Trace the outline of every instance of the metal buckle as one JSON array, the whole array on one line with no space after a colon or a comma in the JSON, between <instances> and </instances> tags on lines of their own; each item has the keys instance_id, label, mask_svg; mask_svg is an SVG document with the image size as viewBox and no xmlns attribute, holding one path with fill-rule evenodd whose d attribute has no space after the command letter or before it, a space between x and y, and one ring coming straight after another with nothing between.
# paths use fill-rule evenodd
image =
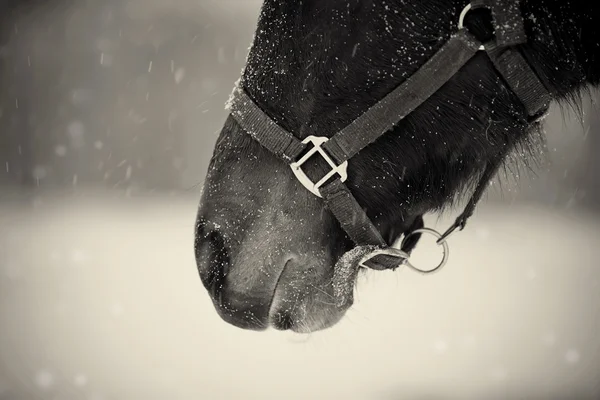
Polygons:
<instances>
[{"instance_id":1,"label":"metal buckle","mask_svg":"<svg viewBox=\"0 0 600 400\"><path fill-rule=\"evenodd\" d=\"M299 160L290 164L290 166L296 177L304 187L317 196L322 197L319 191L320 187L335 174L339 175L342 182L347 181L347 170L348 162L346 161L340 165L336 165L335 163L322 147L329 139L325 137L309 136L301 142L304 144L312 143L313 147ZM315 183L310 180L310 179L300 167L317 152L321 155L321 156L329 165L332 169L321 179Z\"/></svg>"}]
</instances>

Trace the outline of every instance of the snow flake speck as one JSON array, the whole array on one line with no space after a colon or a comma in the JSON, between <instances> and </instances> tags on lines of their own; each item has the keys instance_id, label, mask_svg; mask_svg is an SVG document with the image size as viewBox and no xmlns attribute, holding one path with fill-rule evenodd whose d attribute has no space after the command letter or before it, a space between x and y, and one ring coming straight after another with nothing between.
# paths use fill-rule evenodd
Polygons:
<instances>
[{"instance_id":1,"label":"snow flake speck","mask_svg":"<svg viewBox=\"0 0 600 400\"><path fill-rule=\"evenodd\" d=\"M85 127L83 123L79 121L73 121L68 124L67 131L70 138L70 142L71 146L75 148L79 148L83 147L85 141L84 139L85 131Z\"/></svg>"},{"instance_id":2,"label":"snow flake speck","mask_svg":"<svg viewBox=\"0 0 600 400\"><path fill-rule=\"evenodd\" d=\"M181 67L177 69L174 74L174 78L177 85L178 84L182 82L185 76L185 69Z\"/></svg>"},{"instance_id":3,"label":"snow flake speck","mask_svg":"<svg viewBox=\"0 0 600 400\"><path fill-rule=\"evenodd\" d=\"M88 259L88 257L84 251L80 249L73 249L70 254L70 259L73 264L78 265L84 264Z\"/></svg>"},{"instance_id":4,"label":"snow flake speck","mask_svg":"<svg viewBox=\"0 0 600 400\"><path fill-rule=\"evenodd\" d=\"M88 382L88 380L87 376L81 373L78 374L73 377L73 382L75 386L81 387L85 386Z\"/></svg>"},{"instance_id":5,"label":"snow flake speck","mask_svg":"<svg viewBox=\"0 0 600 400\"><path fill-rule=\"evenodd\" d=\"M448 344L445 340L441 339L438 339L433 343L433 347L436 353L441 354L445 353L448 349Z\"/></svg>"},{"instance_id":6,"label":"snow flake speck","mask_svg":"<svg viewBox=\"0 0 600 400\"><path fill-rule=\"evenodd\" d=\"M59 157L63 157L66 155L67 151L67 147L63 145L58 145L56 146L55 147L55 154Z\"/></svg>"},{"instance_id":7,"label":"snow flake speck","mask_svg":"<svg viewBox=\"0 0 600 400\"><path fill-rule=\"evenodd\" d=\"M54 387L55 379L52 373L47 370L40 370L35 376L35 382L38 387L45 390L50 389L53 385Z\"/></svg>"},{"instance_id":8,"label":"snow flake speck","mask_svg":"<svg viewBox=\"0 0 600 400\"><path fill-rule=\"evenodd\" d=\"M47 176L48 172L47 168L44 166L39 165L35 167L34 168L32 172L33 178L39 181L40 180L44 179Z\"/></svg>"},{"instance_id":9,"label":"snow flake speck","mask_svg":"<svg viewBox=\"0 0 600 400\"><path fill-rule=\"evenodd\" d=\"M124 314L124 310L121 304L117 302L113 304L111 308L111 315L116 318L120 317Z\"/></svg>"},{"instance_id":10,"label":"snow flake speck","mask_svg":"<svg viewBox=\"0 0 600 400\"><path fill-rule=\"evenodd\" d=\"M565 360L567 364L572 365L577 364L580 360L580 353L575 349L569 349L565 354Z\"/></svg>"}]
</instances>

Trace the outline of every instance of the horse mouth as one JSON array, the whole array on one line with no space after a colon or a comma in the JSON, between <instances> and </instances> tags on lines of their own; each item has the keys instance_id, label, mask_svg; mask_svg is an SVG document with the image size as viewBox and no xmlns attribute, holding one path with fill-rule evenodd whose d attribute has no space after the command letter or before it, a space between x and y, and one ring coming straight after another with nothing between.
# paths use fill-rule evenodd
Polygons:
<instances>
[{"instance_id":1,"label":"horse mouth","mask_svg":"<svg viewBox=\"0 0 600 400\"><path fill-rule=\"evenodd\" d=\"M305 334L329 328L341 320L347 310L351 305L352 301L342 306L336 304L333 291L332 280L329 275L323 275L321 271L331 270L322 266L310 268L296 266L294 259L290 259L286 263L276 282L270 305L268 323L270 327L281 331L288 330L301 334ZM320 271L318 275L316 271Z\"/></svg>"},{"instance_id":2,"label":"horse mouth","mask_svg":"<svg viewBox=\"0 0 600 400\"><path fill-rule=\"evenodd\" d=\"M345 311L336 306L333 295L332 279L334 267L325 253L318 257L297 255L303 252L282 254L282 245L276 243L267 245L263 243L246 247L259 250L230 249L224 236L201 220L198 229L196 239L196 252L197 264L201 279L218 314L222 320L233 326L247 330L262 331L272 328L279 331L288 330L298 333L308 333L327 328L340 320ZM264 254L273 254L269 258Z\"/></svg>"},{"instance_id":3,"label":"horse mouth","mask_svg":"<svg viewBox=\"0 0 600 400\"><path fill-rule=\"evenodd\" d=\"M268 316L268 324L278 330L287 330L292 329L294 325L294 321L289 312L281 309L281 293L284 289L282 287L282 279L293 259L294 258L290 258L285 263L283 268L277 277L273 293L271 297Z\"/></svg>"}]
</instances>

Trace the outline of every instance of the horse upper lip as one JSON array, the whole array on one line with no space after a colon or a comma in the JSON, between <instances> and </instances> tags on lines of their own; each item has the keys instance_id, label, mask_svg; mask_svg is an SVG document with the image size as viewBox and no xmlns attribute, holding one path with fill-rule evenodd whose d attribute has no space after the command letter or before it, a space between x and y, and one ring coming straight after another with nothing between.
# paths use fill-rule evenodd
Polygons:
<instances>
[{"instance_id":1,"label":"horse upper lip","mask_svg":"<svg viewBox=\"0 0 600 400\"><path fill-rule=\"evenodd\" d=\"M268 317L270 321L277 311L277 306L278 306L276 297L279 290L281 280L290 263L295 257L290 257L285 263L277 278L270 301L269 307Z\"/></svg>"}]
</instances>

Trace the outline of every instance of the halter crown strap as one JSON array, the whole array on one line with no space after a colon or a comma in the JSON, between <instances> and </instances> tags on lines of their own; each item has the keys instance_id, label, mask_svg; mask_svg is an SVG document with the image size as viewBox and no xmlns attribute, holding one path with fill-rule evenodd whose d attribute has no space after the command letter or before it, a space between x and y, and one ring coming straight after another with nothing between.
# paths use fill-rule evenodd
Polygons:
<instances>
[{"instance_id":1,"label":"halter crown strap","mask_svg":"<svg viewBox=\"0 0 600 400\"><path fill-rule=\"evenodd\" d=\"M507 0L473 0L470 5L472 9L487 8L491 10L495 32L495 40L484 45L485 49L496 69L504 79L510 88L517 96L525 108L530 121L537 121L548 112L551 101L551 95L516 46L527 44L528 39L525 30L525 25L520 8L520 2Z\"/></svg>"}]
</instances>

